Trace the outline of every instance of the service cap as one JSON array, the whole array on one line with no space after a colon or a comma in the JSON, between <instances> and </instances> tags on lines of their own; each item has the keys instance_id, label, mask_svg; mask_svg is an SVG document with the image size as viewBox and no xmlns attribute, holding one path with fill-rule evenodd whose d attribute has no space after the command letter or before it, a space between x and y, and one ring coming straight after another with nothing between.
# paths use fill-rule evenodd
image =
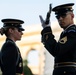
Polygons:
<instances>
[{"instance_id":1,"label":"service cap","mask_svg":"<svg viewBox=\"0 0 76 75\"><path fill-rule=\"evenodd\" d=\"M65 4L59 5L53 8L52 11L56 12L54 13L57 14L61 14L65 13L69 11L73 11L72 6L75 4L73 3L67 3L69 4Z\"/></svg>"},{"instance_id":2,"label":"service cap","mask_svg":"<svg viewBox=\"0 0 76 75\"><path fill-rule=\"evenodd\" d=\"M4 27L15 27L22 31L23 31L26 29L22 28L22 25L20 25L24 23L24 21L17 19L13 19L9 18L11 19L4 19L0 20L4 23L3 26Z\"/></svg>"}]
</instances>

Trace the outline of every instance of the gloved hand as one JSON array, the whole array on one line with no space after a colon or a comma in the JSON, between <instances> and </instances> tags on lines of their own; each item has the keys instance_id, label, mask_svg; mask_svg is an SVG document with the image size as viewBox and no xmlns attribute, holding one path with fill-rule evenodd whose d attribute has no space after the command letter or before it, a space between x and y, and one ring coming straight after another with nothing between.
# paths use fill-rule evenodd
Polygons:
<instances>
[{"instance_id":1,"label":"gloved hand","mask_svg":"<svg viewBox=\"0 0 76 75\"><path fill-rule=\"evenodd\" d=\"M50 16L52 9L52 4L50 4L49 7L49 11L48 11L46 16L46 20L43 19L41 15L39 17L43 28L48 27L46 26L50 26Z\"/></svg>"},{"instance_id":2,"label":"gloved hand","mask_svg":"<svg viewBox=\"0 0 76 75\"><path fill-rule=\"evenodd\" d=\"M43 28L44 28L48 26L50 26L50 21L47 25L45 22L46 22L40 14L39 17Z\"/></svg>"}]
</instances>

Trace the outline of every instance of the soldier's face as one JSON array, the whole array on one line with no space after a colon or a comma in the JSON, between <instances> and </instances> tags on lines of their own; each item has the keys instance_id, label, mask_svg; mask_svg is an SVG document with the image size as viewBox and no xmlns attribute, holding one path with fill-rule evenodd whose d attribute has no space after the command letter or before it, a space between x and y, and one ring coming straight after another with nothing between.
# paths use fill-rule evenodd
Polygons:
<instances>
[{"instance_id":1,"label":"soldier's face","mask_svg":"<svg viewBox=\"0 0 76 75\"><path fill-rule=\"evenodd\" d=\"M21 38L23 34L23 32L22 31L17 29L18 28L14 28L13 31L11 28L10 33L11 40L12 38L14 41L21 40Z\"/></svg>"},{"instance_id":2,"label":"soldier's face","mask_svg":"<svg viewBox=\"0 0 76 75\"><path fill-rule=\"evenodd\" d=\"M64 29L70 25L74 23L73 22L74 14L71 12L67 12L67 13L60 15L56 16L58 20L59 24L61 27L62 28Z\"/></svg>"}]
</instances>

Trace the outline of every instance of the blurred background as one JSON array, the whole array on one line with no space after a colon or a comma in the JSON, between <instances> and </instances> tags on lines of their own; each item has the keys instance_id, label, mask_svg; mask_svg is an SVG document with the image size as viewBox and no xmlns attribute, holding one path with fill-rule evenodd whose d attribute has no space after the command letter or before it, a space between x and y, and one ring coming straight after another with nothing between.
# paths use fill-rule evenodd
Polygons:
<instances>
[{"instance_id":1,"label":"blurred background","mask_svg":"<svg viewBox=\"0 0 76 75\"><path fill-rule=\"evenodd\" d=\"M76 1L76 0L63 0L65 1L57 0L30 0L32 1L28 0L5 0L7 1L3 0L0 0L0 10L1 8L0 15L0 20L4 19L5 18L14 18L23 20L25 23L24 22L23 26L25 29L24 33L23 31L24 34L21 40L21 41L16 42L18 46L20 49L21 54L24 62L24 68L28 68L25 66L27 65L29 69L24 69L27 73L27 71L31 73L27 75L52 75L53 67L54 63L54 59L44 47L42 43L41 42L41 31L42 29L39 17L39 15L42 15L45 20L46 16L46 15L49 9L49 4L52 3L52 7L62 4L67 3L76 3ZM51 19L50 17L51 22L51 26L54 34L55 36L55 38L58 42L59 36L62 30L59 26L57 21L53 12L51 14ZM5 38L4 34L3 36L0 36L0 47L1 49L3 42L4 44ZM73 8L74 8L74 13L76 13L76 4L75 4ZM1 21L0 22L0 27L4 26L3 25ZM76 16L74 19L75 25L76 23Z\"/></svg>"}]
</instances>

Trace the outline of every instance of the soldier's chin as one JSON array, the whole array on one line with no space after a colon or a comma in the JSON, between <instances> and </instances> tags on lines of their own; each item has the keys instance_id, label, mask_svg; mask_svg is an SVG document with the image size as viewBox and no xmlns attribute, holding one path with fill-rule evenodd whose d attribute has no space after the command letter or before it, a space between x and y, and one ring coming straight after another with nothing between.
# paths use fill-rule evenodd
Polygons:
<instances>
[{"instance_id":1,"label":"soldier's chin","mask_svg":"<svg viewBox=\"0 0 76 75\"><path fill-rule=\"evenodd\" d=\"M61 23L60 26L60 27L64 29L65 27L65 25L64 27Z\"/></svg>"},{"instance_id":2,"label":"soldier's chin","mask_svg":"<svg viewBox=\"0 0 76 75\"><path fill-rule=\"evenodd\" d=\"M66 29L68 27L64 26L61 26L61 28Z\"/></svg>"},{"instance_id":3,"label":"soldier's chin","mask_svg":"<svg viewBox=\"0 0 76 75\"><path fill-rule=\"evenodd\" d=\"M22 39L17 39L17 41L20 41Z\"/></svg>"}]
</instances>

